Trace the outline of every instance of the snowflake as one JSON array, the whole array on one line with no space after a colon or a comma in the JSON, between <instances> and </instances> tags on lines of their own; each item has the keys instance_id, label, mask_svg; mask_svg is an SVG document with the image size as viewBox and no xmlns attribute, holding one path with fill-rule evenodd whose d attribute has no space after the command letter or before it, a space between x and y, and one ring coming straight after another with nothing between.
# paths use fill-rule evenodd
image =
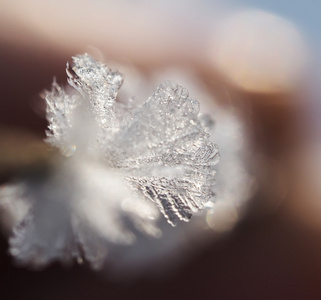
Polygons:
<instances>
[{"instance_id":1,"label":"snowflake","mask_svg":"<svg viewBox=\"0 0 321 300\"><path fill-rule=\"evenodd\" d=\"M123 75L110 69L86 54L73 57L72 65L67 64L68 83L74 89L64 89L54 81L51 91L45 91L44 95L47 105L47 119L49 123L46 142L59 149L66 158L56 163L55 169L42 178L27 180L23 185L19 184L19 193L16 198L23 199L29 206L29 212L16 227L10 241L10 251L20 263L41 266L58 259L67 262L76 258L79 262L85 259L95 268L100 268L107 254L108 244L132 244L138 232L157 238L161 233L156 223L160 211L172 226L176 226L180 220L187 221L213 197L215 166L218 161L219 155L217 146L212 143L205 127L199 116L199 103L191 97L186 89L172 82L165 82L159 86L154 94L144 102L136 105L131 101L118 101L117 95L123 83Z\"/></svg>"}]
</instances>

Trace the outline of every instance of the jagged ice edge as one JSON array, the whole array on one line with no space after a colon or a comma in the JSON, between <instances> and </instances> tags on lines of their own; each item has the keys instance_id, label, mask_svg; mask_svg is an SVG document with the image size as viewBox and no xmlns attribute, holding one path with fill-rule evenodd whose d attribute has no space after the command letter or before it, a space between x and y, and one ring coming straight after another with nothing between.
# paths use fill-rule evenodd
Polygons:
<instances>
[{"instance_id":1,"label":"jagged ice edge","mask_svg":"<svg viewBox=\"0 0 321 300\"><path fill-rule=\"evenodd\" d=\"M73 66L67 65L68 83L80 93L79 102L89 99L92 112L98 125L102 130L98 135L97 140L101 141L99 146L104 155L106 164L123 170L131 186L157 205L170 224L176 225L178 220L188 221L192 215L192 211L197 211L213 196L212 187L214 183L214 166L218 161L219 156L218 147L209 141L209 137L202 126L198 117L199 109L199 103L190 97L186 89L172 82L168 81L160 85L152 97L130 112L133 117L122 124L117 117L117 110L125 111L130 109L123 106L115 100L123 81L122 75L116 71L112 71L103 64L95 61L87 54L73 57ZM62 147L63 143L68 144L65 137L69 129L69 112L75 109L74 102L64 93L58 96L57 104L64 103L65 114L61 123L65 127L56 132L51 132L48 137L53 145L66 152ZM57 120L61 115L51 109L53 105L51 100L55 95L51 92L46 97L49 109L48 119L49 123L56 120L51 116L56 114ZM156 171L151 169L170 169L173 174L178 174L178 178L169 178L160 175L152 176ZM64 145L70 148L74 145ZM50 123L49 128L55 127Z\"/></svg>"}]
</instances>

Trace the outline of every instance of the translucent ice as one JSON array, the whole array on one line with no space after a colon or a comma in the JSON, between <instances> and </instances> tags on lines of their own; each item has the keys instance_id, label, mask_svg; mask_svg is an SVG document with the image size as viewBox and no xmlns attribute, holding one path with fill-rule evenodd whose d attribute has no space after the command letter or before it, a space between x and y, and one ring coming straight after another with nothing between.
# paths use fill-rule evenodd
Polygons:
<instances>
[{"instance_id":1,"label":"translucent ice","mask_svg":"<svg viewBox=\"0 0 321 300\"><path fill-rule=\"evenodd\" d=\"M155 203L171 225L176 225L178 220L188 221L192 215L192 211L200 209L213 195L214 176L215 174L214 165L218 162L218 147L211 142L199 119L199 103L191 97L186 89L170 81L165 82L159 86L154 94L146 101L134 108L116 101L116 97L123 81L121 74L108 68L85 54L73 58L73 63L71 67L67 64L68 83L79 91L78 95L68 95L59 88L59 95L55 84L52 92L48 92L45 97L48 104L48 114L49 128L59 128L59 130L49 132L50 143L61 148L66 153L66 149L61 147L67 136L72 136L69 116L70 110L75 110L77 103L93 115L96 131L92 130L91 134L97 135L95 141L91 137L87 137L87 151L94 152L99 155L106 166L121 171L131 187L138 193ZM63 114L59 111L51 109L64 102L63 109L68 112ZM68 148L73 147L80 148L73 143L64 142ZM62 122L56 122L60 117Z\"/></svg>"},{"instance_id":2,"label":"translucent ice","mask_svg":"<svg viewBox=\"0 0 321 300\"><path fill-rule=\"evenodd\" d=\"M45 91L43 96L47 104L48 129L46 142L60 150L63 155L68 157L61 160L50 173L43 178L35 181L28 180L16 190L18 197L28 203L29 210L16 227L10 240L10 252L19 262L36 266L46 265L53 260L70 261L74 259L78 261L86 260L95 268L100 267L109 250L108 245L113 244L127 245L133 243L137 234L159 237L161 233L156 224L160 211L171 225L175 226L180 220L187 221L212 198L215 172L214 167L218 161L219 155L217 146L211 142L203 122L199 119L199 103L191 97L186 89L172 82L163 82L149 99L139 104L131 102L118 102L117 95L124 79L121 74L108 68L103 64L85 54L74 57L71 65L67 64L68 82L72 88L64 89L54 81L51 91Z\"/></svg>"}]
</instances>

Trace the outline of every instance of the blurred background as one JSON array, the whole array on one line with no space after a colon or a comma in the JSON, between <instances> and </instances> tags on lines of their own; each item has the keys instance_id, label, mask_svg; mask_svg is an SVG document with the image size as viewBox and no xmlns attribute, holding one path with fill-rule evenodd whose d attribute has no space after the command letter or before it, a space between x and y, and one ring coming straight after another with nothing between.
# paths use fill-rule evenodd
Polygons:
<instances>
[{"instance_id":1,"label":"blurred background","mask_svg":"<svg viewBox=\"0 0 321 300\"><path fill-rule=\"evenodd\" d=\"M130 282L105 278L83 267L65 268L56 263L39 273L16 267L7 252L8 245L5 235L0 237L0 299L136 299L222 299L321 299L321 193L319 181L321 176L320 142L321 82L320 78L321 6L320 1L284 0L195 1L97 0L42 1L38 0L1 0L0 7L0 184L9 182L24 170L30 170L48 155L43 140L47 123L43 114L43 105L39 99L39 93L50 86L54 75L58 82L65 82L65 64L72 55L88 51L103 59L136 68L146 76L174 69L192 73L221 107L241 112L251 150L247 168L256 180L257 190L249 202L245 215L232 230L209 243L181 266L159 276L144 275Z\"/></svg>"}]
</instances>

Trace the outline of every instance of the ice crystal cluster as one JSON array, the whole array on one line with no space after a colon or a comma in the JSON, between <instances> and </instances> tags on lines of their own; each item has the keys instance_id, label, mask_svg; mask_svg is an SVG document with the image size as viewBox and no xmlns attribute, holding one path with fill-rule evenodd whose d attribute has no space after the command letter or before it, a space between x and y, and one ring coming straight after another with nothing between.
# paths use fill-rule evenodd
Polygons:
<instances>
[{"instance_id":1,"label":"ice crystal cluster","mask_svg":"<svg viewBox=\"0 0 321 300\"><path fill-rule=\"evenodd\" d=\"M94 267L101 267L111 244L129 244L134 242L136 236L142 234L158 238L161 233L157 225L160 212L172 226L176 226L180 220L187 221L213 197L215 166L219 156L217 146L212 143L203 122L199 119L199 103L191 97L186 89L172 82L164 82L157 88L155 93L144 102L137 104L131 100L119 101L117 95L123 83L123 75L94 60L91 56L85 54L74 57L71 65L67 64L67 70L69 88L63 88L54 81L51 91L44 91L44 98L47 104L47 119L49 123L46 142L59 149L65 157L45 178L29 179L23 183L8 197L15 197L29 205L29 210L16 227L10 241L10 252L19 262L36 266L45 265L54 260L70 261L74 259L88 261ZM3 188L2 197L6 193Z\"/></svg>"}]
</instances>

